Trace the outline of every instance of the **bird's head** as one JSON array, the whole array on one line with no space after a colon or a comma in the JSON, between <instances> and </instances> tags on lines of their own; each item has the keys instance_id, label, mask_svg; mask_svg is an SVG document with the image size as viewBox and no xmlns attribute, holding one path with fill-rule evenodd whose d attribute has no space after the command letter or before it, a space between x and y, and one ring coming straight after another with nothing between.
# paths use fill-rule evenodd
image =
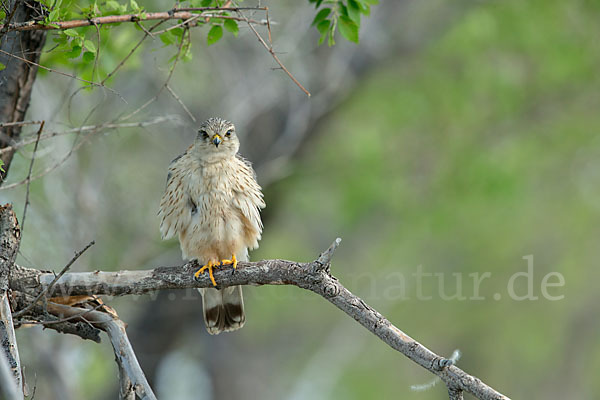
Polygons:
<instances>
[{"instance_id":1,"label":"bird's head","mask_svg":"<svg viewBox=\"0 0 600 400\"><path fill-rule=\"evenodd\" d=\"M223 158L234 156L239 149L239 141L237 137L234 124L224 119L216 118L208 118L200 127L195 142L195 146L197 150L206 161L217 161Z\"/></svg>"}]
</instances>

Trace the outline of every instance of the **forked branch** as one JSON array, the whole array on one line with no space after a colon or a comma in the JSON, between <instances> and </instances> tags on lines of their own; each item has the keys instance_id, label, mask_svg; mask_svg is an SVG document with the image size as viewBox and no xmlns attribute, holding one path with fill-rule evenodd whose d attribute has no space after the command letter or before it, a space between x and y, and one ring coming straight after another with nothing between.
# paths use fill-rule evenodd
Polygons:
<instances>
[{"instance_id":1,"label":"forked branch","mask_svg":"<svg viewBox=\"0 0 600 400\"><path fill-rule=\"evenodd\" d=\"M451 397L457 399L462 397L462 392L468 392L480 399L490 399L504 400L508 398L473 376L468 374L454 365L452 361L439 356L400 330L383 316L345 288L330 272L331 256L340 242L338 238L330 248L321 254L315 261L306 263L282 260L266 260L255 262L240 262L236 270L226 267L215 272L215 278L221 287L240 285L292 285L309 290L323 297L355 320L391 347L440 378L447 386ZM197 281L192 275L199 267L194 261L181 266L169 267L160 267L150 270L107 272L81 272L67 273L58 280L48 292L49 296L102 295L116 296L147 293L153 291L167 289L206 288L212 285L208 275L201 275ZM53 274L23 267L17 267L10 282L13 289L35 295L48 287L54 278Z\"/></svg>"}]
</instances>

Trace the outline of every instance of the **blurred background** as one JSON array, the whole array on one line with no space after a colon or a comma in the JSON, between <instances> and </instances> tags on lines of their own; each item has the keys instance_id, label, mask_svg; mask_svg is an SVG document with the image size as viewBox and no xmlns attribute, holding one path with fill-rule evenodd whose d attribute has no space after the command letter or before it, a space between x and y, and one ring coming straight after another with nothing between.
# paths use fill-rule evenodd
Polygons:
<instances>
[{"instance_id":1,"label":"blurred background","mask_svg":"<svg viewBox=\"0 0 600 400\"><path fill-rule=\"evenodd\" d=\"M463 352L457 365L511 398L597 398L600 394L599 290L600 172L600 3L586 0L398 1L382 1L362 23L359 46L339 38L335 47L317 46L318 32L309 26L316 11L305 1L269 3L274 43L283 62L314 95L309 99L282 73L248 28L207 48L205 29L193 29L193 60L179 64L169 85L198 121L194 122L166 90L155 103L130 119L134 122L165 117L165 122L141 128L106 130L92 136L59 167L34 182L18 264L57 271L91 239L98 243L73 266L72 271L139 269L182 264L178 241L160 241L156 212L165 184L167 165L193 141L197 124L213 115L233 120L241 137L243 154L253 162L266 197L263 239L251 259L312 260L338 236L344 239L334 258L332 272L346 286L409 335L440 355L450 356L456 348ZM409 387L431 381L432 376L386 345L322 298L294 287L246 287L247 324L240 332L212 337L205 332L199 295L194 291L161 292L146 296L106 299L128 325L129 338L159 399L360 399L369 398L446 399L443 384L419 393ZM144 49L111 83L128 103L102 90L75 92L79 83L55 74L40 73L35 87L28 119L47 120L47 132L100 123L136 109L155 94L166 78L175 49L149 39ZM118 381L113 352L105 336L101 345L38 328L17 330L22 361L29 386L40 399L115 399ZM63 135L41 143L33 174L62 161L79 137ZM124 25L113 28L110 45L127 53L143 33ZM29 145L16 155L6 183L26 178L33 147ZM24 203L25 186L0 191L0 202L13 202L20 217ZM158 0L144 4L154 12L171 8L171 3ZM108 50L100 59L110 67L121 61ZM35 137L35 126L23 134Z\"/></svg>"}]
</instances>

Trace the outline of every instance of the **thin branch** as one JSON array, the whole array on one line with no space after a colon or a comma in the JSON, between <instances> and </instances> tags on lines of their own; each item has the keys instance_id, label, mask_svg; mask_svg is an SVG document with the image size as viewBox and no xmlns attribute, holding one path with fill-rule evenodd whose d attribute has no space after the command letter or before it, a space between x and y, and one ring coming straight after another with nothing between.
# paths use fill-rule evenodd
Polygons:
<instances>
[{"instance_id":1,"label":"thin branch","mask_svg":"<svg viewBox=\"0 0 600 400\"><path fill-rule=\"evenodd\" d=\"M47 287L42 290L30 305L24 309L17 312L13 314L16 317L23 315L34 307L41 298L48 292L52 289L52 288L68 270L77 259L86 251L95 244L95 241L90 241L83 249L78 252L76 252L72 259L68 262L58 275L57 274Z\"/></svg>"},{"instance_id":2,"label":"thin branch","mask_svg":"<svg viewBox=\"0 0 600 400\"><path fill-rule=\"evenodd\" d=\"M33 65L39 68L71 78L94 86L106 88L107 89L120 97L121 97L115 90L106 86L102 84L83 79L71 74L65 73L42 65L32 61L10 53L0 49L0 53L4 54L11 57L15 58L28 64Z\"/></svg>"},{"instance_id":3,"label":"thin branch","mask_svg":"<svg viewBox=\"0 0 600 400\"><path fill-rule=\"evenodd\" d=\"M245 11L266 11L268 7L233 7L225 6L223 7L199 7L177 8L173 10L177 12L182 11L202 11L200 12L209 11L230 11L234 12ZM228 2L229 4L232 2Z\"/></svg>"},{"instance_id":4,"label":"thin branch","mask_svg":"<svg viewBox=\"0 0 600 400\"><path fill-rule=\"evenodd\" d=\"M66 162L70 157L74 153L91 139L91 136L98 132L102 128L111 127L128 127L143 126L144 123L136 123L113 124L111 123L95 126L91 126L89 130L91 131L78 143L74 145L64 157L56 163L48 167L30 179L34 181L44 176L58 168ZM27 183L25 178L24 180L0 187L0 191L12 189L19 186ZM85 126L80 128L75 128L67 133L74 133L78 134L85 130Z\"/></svg>"},{"instance_id":5,"label":"thin branch","mask_svg":"<svg viewBox=\"0 0 600 400\"><path fill-rule=\"evenodd\" d=\"M67 317L79 315L86 311L86 321L106 332L111 342L120 373L123 373L127 380L131 383L131 387L140 399L157 400L139 364L132 346L127 336L124 323L119 319L114 318L108 313L57 304L53 304L49 310L52 314Z\"/></svg>"},{"instance_id":6,"label":"thin branch","mask_svg":"<svg viewBox=\"0 0 600 400\"><path fill-rule=\"evenodd\" d=\"M184 110L193 122L196 123L197 121L196 119L185 104L183 102L180 98L172 89L168 84L166 88L169 92L180 105Z\"/></svg>"},{"instance_id":7,"label":"thin branch","mask_svg":"<svg viewBox=\"0 0 600 400\"><path fill-rule=\"evenodd\" d=\"M226 19L233 19L239 21L249 21L247 18L218 15L214 14L215 11L237 11L241 9L228 9L210 8L208 14L200 14L188 11L179 11L157 12L106 16L88 19L73 20L67 21L57 21L47 25L43 24L38 21L30 21L8 24L8 31L48 30L62 30L95 25L101 25L154 20L186 20L191 18ZM266 22L250 20L250 24L266 25ZM263 10L260 8L246 8L254 10ZM6 29L5 25L0 25L0 29ZM193 11L203 11L200 9Z\"/></svg>"},{"instance_id":8,"label":"thin branch","mask_svg":"<svg viewBox=\"0 0 600 400\"><path fill-rule=\"evenodd\" d=\"M191 22L193 22L197 20L197 19L201 17L201 15L197 14L199 15L194 15L194 16L181 22L181 23L176 24L169 27L156 32L156 36L161 34L175 29L184 26L191 26Z\"/></svg>"},{"instance_id":9,"label":"thin branch","mask_svg":"<svg viewBox=\"0 0 600 400\"><path fill-rule=\"evenodd\" d=\"M0 128L5 127L21 126L32 125L37 125L41 124L42 121L18 121L14 122L4 122L0 123Z\"/></svg>"},{"instance_id":10,"label":"thin branch","mask_svg":"<svg viewBox=\"0 0 600 400\"><path fill-rule=\"evenodd\" d=\"M36 155L40 139L45 123L45 121L42 121L38 130L35 143L34 148L32 155L28 173L26 180L27 181L25 202L24 207L23 214L21 222L21 232L25 231L24 230L27 210L29 203L30 190L31 176Z\"/></svg>"},{"instance_id":11,"label":"thin branch","mask_svg":"<svg viewBox=\"0 0 600 400\"><path fill-rule=\"evenodd\" d=\"M156 101L162 92L168 85L171 79L175 69L181 56L182 50L184 46L185 31L182 36L174 62L170 69L169 73L166 80L155 95L145 103L141 106L129 114L118 119L122 121L130 118L147 107L147 106ZM184 28L187 30L188 28Z\"/></svg>"},{"instance_id":12,"label":"thin branch","mask_svg":"<svg viewBox=\"0 0 600 400\"><path fill-rule=\"evenodd\" d=\"M63 131L48 133L41 135L40 140L41 141L55 137L60 136L88 131L101 132L105 130L125 128L141 128L165 122L176 120L177 116L174 115L170 116L160 116L150 120L137 122L117 123L106 123L98 125L90 125ZM32 137L14 144L11 146L0 149L0 156L6 152L16 150L35 142L38 138Z\"/></svg>"},{"instance_id":13,"label":"thin branch","mask_svg":"<svg viewBox=\"0 0 600 400\"><path fill-rule=\"evenodd\" d=\"M323 297L355 320L391 347L440 378L449 387L455 390L468 392L480 399L508 400L508 398L493 389L474 376L468 374L454 365L452 361L439 356L428 349L400 330L383 316L345 288L329 271L332 254L339 243L337 239L328 250L321 254L317 260L307 263L279 260L265 260L257 262L239 262L236 271L227 266L218 270L213 274L220 288L238 285L293 285L313 292ZM133 294L142 294L157 290L213 287L211 281L207 274L202 274L197 280L192 276L199 266L195 261L175 267L159 267L152 270L145 270L110 272L90 272L68 273L56 282L49 294L62 296L102 294L115 296ZM10 284L13 290L30 291L40 291L47 287L53 279L53 275L32 269L20 267L14 271ZM36 288L31 286L31 281L40 282Z\"/></svg>"},{"instance_id":14,"label":"thin branch","mask_svg":"<svg viewBox=\"0 0 600 400\"><path fill-rule=\"evenodd\" d=\"M74 153L86 143L96 131L91 131L93 132L87 134L80 142L73 146L67 154L63 158L53 165L48 167L30 179L33 181L38 179L44 176L63 165L70 157ZM0 187L0 191L4 190L8 190L17 187L26 183L25 178L24 180Z\"/></svg>"},{"instance_id":15,"label":"thin branch","mask_svg":"<svg viewBox=\"0 0 600 400\"><path fill-rule=\"evenodd\" d=\"M131 50L121 61L101 82L103 84L121 68L125 63L133 54L149 35L151 35L152 30L153 30L165 21L158 21L155 25L151 26L148 30L144 30L145 34ZM142 25L137 22L139 26L143 26Z\"/></svg>"},{"instance_id":16,"label":"thin branch","mask_svg":"<svg viewBox=\"0 0 600 400\"><path fill-rule=\"evenodd\" d=\"M290 72L279 59L275 53L272 46L266 43L266 42L259 33L247 17L242 16L242 20L246 22L255 35L259 41L271 55L273 58L281 68L298 87L309 97L311 96L310 92L302 86L299 82ZM267 18L266 24L268 28L269 40L271 43L270 23L268 19L268 13Z\"/></svg>"},{"instance_id":17,"label":"thin branch","mask_svg":"<svg viewBox=\"0 0 600 400\"><path fill-rule=\"evenodd\" d=\"M154 34L153 34L141 24L140 25L139 21L136 21L135 23L137 27L143 31L146 35L152 37L154 40L155 38ZM161 23L162 23L162 21L158 22Z\"/></svg>"}]
</instances>

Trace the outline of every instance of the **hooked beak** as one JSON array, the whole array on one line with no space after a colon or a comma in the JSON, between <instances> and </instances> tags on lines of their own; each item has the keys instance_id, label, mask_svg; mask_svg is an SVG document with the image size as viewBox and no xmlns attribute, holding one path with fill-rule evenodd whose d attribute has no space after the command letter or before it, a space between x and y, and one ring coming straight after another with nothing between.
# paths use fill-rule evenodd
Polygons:
<instances>
[{"instance_id":1,"label":"hooked beak","mask_svg":"<svg viewBox=\"0 0 600 400\"><path fill-rule=\"evenodd\" d=\"M213 137L212 142L217 148L222 141L220 135L216 134Z\"/></svg>"}]
</instances>

